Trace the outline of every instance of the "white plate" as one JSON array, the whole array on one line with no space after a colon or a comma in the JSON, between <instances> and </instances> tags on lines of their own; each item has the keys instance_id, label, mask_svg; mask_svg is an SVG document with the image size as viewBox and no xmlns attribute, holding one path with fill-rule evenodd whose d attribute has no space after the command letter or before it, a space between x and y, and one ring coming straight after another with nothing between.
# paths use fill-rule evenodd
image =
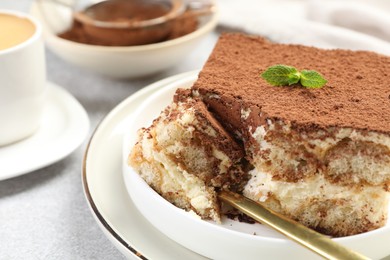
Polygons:
<instances>
[{"instance_id":1,"label":"white plate","mask_svg":"<svg viewBox=\"0 0 390 260\"><path fill-rule=\"evenodd\" d=\"M125 184L133 202L146 219L160 231L178 243L200 254L213 259L257 259L261 256L266 259L309 259L318 258L315 254L280 235L266 226L258 224L253 225L232 221L224 218L221 226L212 222L203 221L167 202L152 189L126 164L127 156L131 147L135 143L137 130L142 127L149 126L152 121L171 101L175 90L180 87L190 87L198 75L194 73L166 85L144 101L133 115L132 119L126 123L128 134L124 141L123 163ZM377 230L358 235L333 239L336 241L371 258L378 259L390 254L390 222L386 226Z\"/></svg>"},{"instance_id":2,"label":"white plate","mask_svg":"<svg viewBox=\"0 0 390 260\"><path fill-rule=\"evenodd\" d=\"M65 90L48 81L48 91L47 104L44 109L42 121L40 128L32 136L11 145L0 147L0 180L18 176L33 171L51 164L60 160L68 155L78 147L85 139L89 129L89 120L86 112L77 100Z\"/></svg>"}]
</instances>

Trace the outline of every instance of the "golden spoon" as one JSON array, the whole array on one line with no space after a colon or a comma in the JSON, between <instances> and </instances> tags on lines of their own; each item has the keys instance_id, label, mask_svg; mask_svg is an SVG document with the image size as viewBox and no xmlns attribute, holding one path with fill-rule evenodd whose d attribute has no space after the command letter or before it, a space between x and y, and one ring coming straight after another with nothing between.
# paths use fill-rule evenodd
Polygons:
<instances>
[{"instance_id":1,"label":"golden spoon","mask_svg":"<svg viewBox=\"0 0 390 260\"><path fill-rule=\"evenodd\" d=\"M300 244L321 256L327 259L338 260L342 259L345 260L358 260L363 259L367 260L368 258L341 245L335 242L329 238L303 225L284 216L264 207L261 203L255 202L241 195L232 192L222 191L218 195L219 199L230 205L256 220L264 224L269 226L279 232L296 242Z\"/></svg>"}]
</instances>

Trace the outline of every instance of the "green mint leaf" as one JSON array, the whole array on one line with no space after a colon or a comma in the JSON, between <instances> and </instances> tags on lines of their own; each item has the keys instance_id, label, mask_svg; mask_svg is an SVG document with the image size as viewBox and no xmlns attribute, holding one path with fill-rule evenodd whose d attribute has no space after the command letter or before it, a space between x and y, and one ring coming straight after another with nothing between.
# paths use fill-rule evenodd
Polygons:
<instances>
[{"instance_id":1,"label":"green mint leaf","mask_svg":"<svg viewBox=\"0 0 390 260\"><path fill-rule=\"evenodd\" d=\"M270 67L264 72L260 76L272 85L277 86L281 86L290 85L298 83L301 77L300 72L295 68L290 66L282 65L275 65Z\"/></svg>"},{"instance_id":2,"label":"green mint leaf","mask_svg":"<svg viewBox=\"0 0 390 260\"><path fill-rule=\"evenodd\" d=\"M327 80L323 78L323 76L317 72L312 70L303 70L299 73L301 73L301 76L300 81L301 85L307 88L319 88L326 84L327 82Z\"/></svg>"},{"instance_id":3,"label":"green mint leaf","mask_svg":"<svg viewBox=\"0 0 390 260\"><path fill-rule=\"evenodd\" d=\"M283 65L275 65L270 67L264 72L260 76L272 85L277 86L285 86L295 84L299 82L303 87L310 88L319 88L325 85L327 82L320 73L312 70L303 70L299 72L297 69L291 66Z\"/></svg>"}]
</instances>

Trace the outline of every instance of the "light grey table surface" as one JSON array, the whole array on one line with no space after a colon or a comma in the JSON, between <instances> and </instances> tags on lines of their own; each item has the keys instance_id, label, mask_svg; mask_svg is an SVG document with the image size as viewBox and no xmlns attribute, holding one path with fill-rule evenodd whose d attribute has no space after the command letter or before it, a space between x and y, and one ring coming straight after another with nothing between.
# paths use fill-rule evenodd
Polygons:
<instances>
[{"instance_id":1,"label":"light grey table surface","mask_svg":"<svg viewBox=\"0 0 390 260\"><path fill-rule=\"evenodd\" d=\"M0 259L122 259L123 257L105 236L99 228L92 216L83 193L81 178L81 167L83 153L88 139L98 123L119 103L133 93L151 83L175 74L201 68L211 51L217 38L217 33L213 32L184 61L173 68L159 74L135 80L115 80L86 71L67 63L46 49L47 75L48 80L62 87L72 94L83 106L89 115L91 126L90 132L84 143L68 157L48 167L8 180L0 181ZM0 0L0 9L8 9L28 12L33 0Z\"/></svg>"}]
</instances>

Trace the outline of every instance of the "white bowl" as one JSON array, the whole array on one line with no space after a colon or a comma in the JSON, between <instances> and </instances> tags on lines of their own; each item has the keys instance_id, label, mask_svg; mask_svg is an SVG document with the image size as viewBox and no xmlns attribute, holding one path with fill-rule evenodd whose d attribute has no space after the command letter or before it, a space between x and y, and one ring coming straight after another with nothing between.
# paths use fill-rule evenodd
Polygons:
<instances>
[{"instance_id":1,"label":"white bowl","mask_svg":"<svg viewBox=\"0 0 390 260\"><path fill-rule=\"evenodd\" d=\"M63 39L57 36L58 33L62 32L71 25L71 19L72 15L69 8L50 1L37 1L32 4L31 14L41 22L43 26L44 36L48 48L62 58L70 63L107 76L117 78L128 78L139 77L158 72L171 67L175 65L186 57L210 31L214 29L217 23L218 17L216 12L212 15L199 18L199 26L197 30L179 38L159 43L137 46L120 47L100 46L77 43L72 41Z\"/></svg>"},{"instance_id":2,"label":"white bowl","mask_svg":"<svg viewBox=\"0 0 390 260\"><path fill-rule=\"evenodd\" d=\"M127 156L137 137L136 133L139 128L149 126L152 121L171 100L176 89L180 87L190 87L197 78L197 73L169 84L146 99L133 114L128 135L124 137L123 156L123 172L125 184L128 192L135 205L146 219L160 231L176 242L200 254L213 259L319 259L317 255L280 235L280 234L264 225L242 223L223 218L221 225L208 221L203 221L189 213L174 206L160 196L144 182L144 181L132 168L127 165ZM380 259L390 254L390 222L386 226L366 233L347 237L335 238L334 240L373 259Z\"/></svg>"}]
</instances>

